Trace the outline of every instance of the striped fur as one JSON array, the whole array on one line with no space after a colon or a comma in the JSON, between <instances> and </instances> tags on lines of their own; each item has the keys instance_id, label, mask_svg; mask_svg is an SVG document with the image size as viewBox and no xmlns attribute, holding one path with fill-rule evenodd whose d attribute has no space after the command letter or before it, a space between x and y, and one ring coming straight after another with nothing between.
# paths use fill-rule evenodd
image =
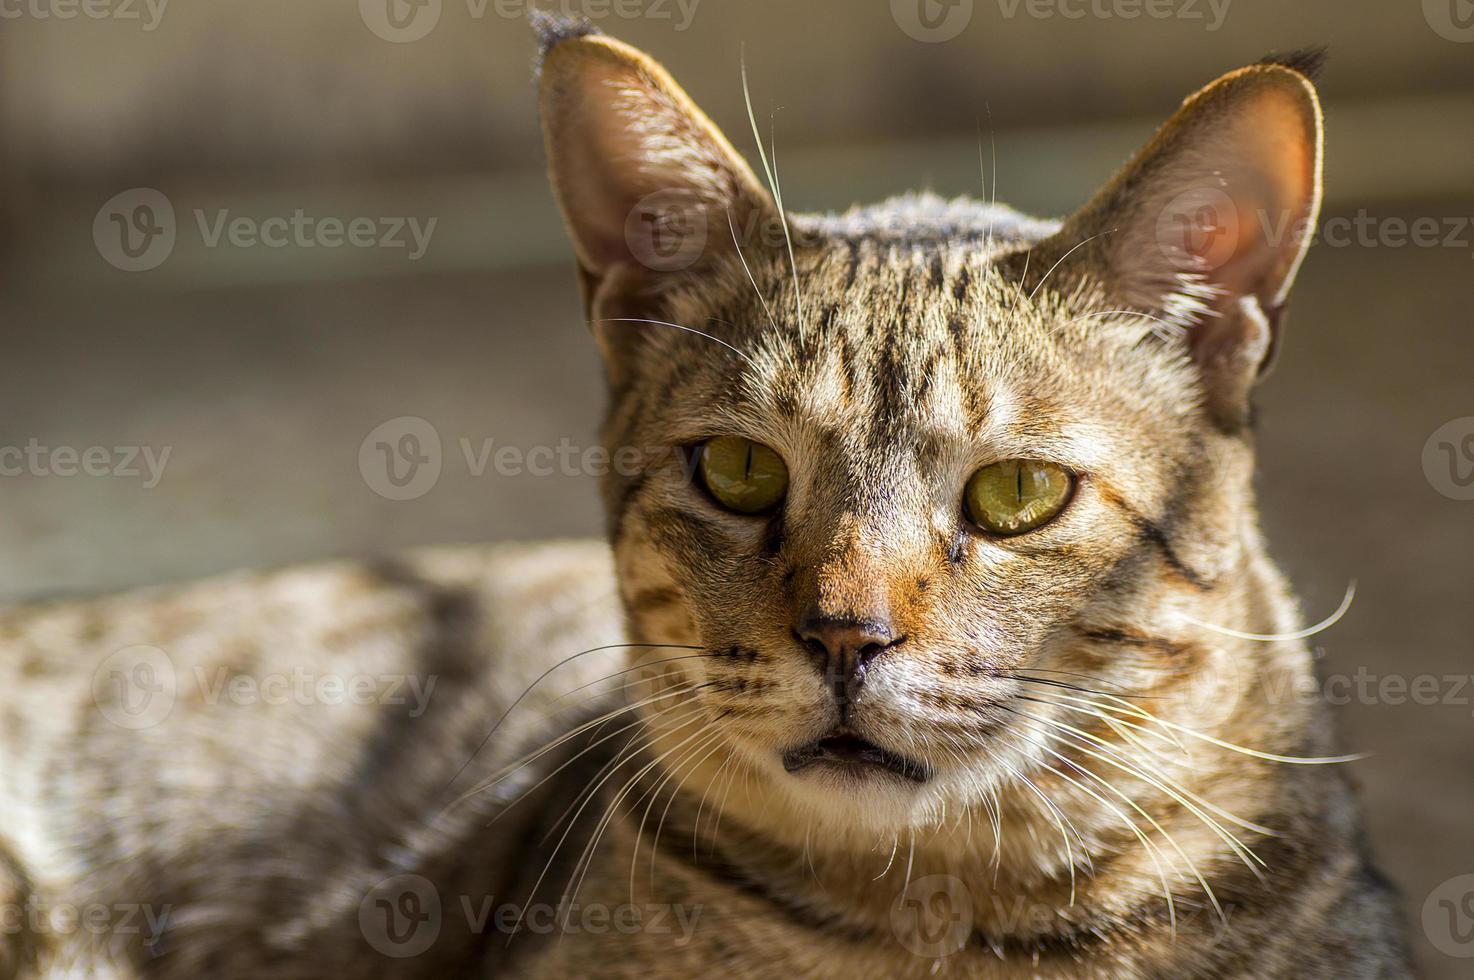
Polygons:
<instances>
[{"instance_id":1,"label":"striped fur","mask_svg":"<svg viewBox=\"0 0 1474 980\"><path fill-rule=\"evenodd\" d=\"M1251 65L1199 93L1096 199L1064 223L1033 220L1001 206L917 195L834 216L790 215L662 69L643 54L574 24L544 19L542 91L552 181L569 223L591 322L609 369L608 447L637 450L642 466L605 479L609 542L435 550L372 566L342 564L239 575L189 586L0 610L0 658L18 682L0 715L0 906L143 907L163 917L157 930L87 932L28 917L0 934L0 976L235 977L407 976L638 977L1394 977L1408 975L1397 899L1368 861L1344 764L1303 764L1336 755L1322 708L1279 695L1313 680L1298 610L1258 534L1248 391L1272 354L1300 243L1245 243L1222 266L1160 264L1140 220L1208 150L1252 153L1246 118L1291 151L1249 186L1312 220L1318 199L1319 115L1303 63ZM962 517L961 487L981 464L1014 457L1051 459L1080 474L1075 496L1059 519L1015 539L982 535ZM691 448L730 433L768 444L788 462L791 489L779 510L759 518L724 512L692 479ZM425 703L242 702L198 680L272 677L299 670L436 683ZM810 609L857 622L883 615L899 637L842 704L794 631ZM143 643L162 652L179 687L170 712L141 728L118 725L108 658ZM644 226L625 219L650 194L674 190L705 227L699 254L676 270L640 262ZM786 756L841 724L909 763L902 773L788 770Z\"/></svg>"}]
</instances>

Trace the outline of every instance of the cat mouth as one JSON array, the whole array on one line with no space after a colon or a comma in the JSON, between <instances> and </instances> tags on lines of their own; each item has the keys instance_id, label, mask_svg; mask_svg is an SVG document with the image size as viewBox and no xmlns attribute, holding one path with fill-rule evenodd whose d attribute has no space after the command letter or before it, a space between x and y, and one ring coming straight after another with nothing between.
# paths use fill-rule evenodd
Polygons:
<instances>
[{"instance_id":1,"label":"cat mouth","mask_svg":"<svg viewBox=\"0 0 1474 980\"><path fill-rule=\"evenodd\" d=\"M788 773L795 773L819 765L857 769L881 769L916 783L925 783L932 773L925 765L883 748L850 732L835 732L823 738L783 753L783 766Z\"/></svg>"}]
</instances>

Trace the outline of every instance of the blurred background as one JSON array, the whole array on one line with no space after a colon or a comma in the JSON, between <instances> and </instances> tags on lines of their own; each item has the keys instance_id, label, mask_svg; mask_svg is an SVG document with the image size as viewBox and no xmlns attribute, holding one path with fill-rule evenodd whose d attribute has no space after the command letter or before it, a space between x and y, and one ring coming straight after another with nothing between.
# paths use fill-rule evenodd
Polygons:
<instances>
[{"instance_id":1,"label":"blurred background","mask_svg":"<svg viewBox=\"0 0 1474 980\"><path fill-rule=\"evenodd\" d=\"M593 440L602 398L600 371L581 319L570 254L544 180L532 77L534 45L523 0L93 0L15 0L0 9L0 601L176 580L240 566L376 553L416 544L596 534L601 526L594 481L576 462ZM979 192L979 145L996 163L1000 199L1037 214L1062 215L1081 202L1196 86L1267 53L1329 43L1325 233L1303 268L1283 357L1262 393L1262 500L1271 548L1293 578L1312 622L1333 611L1351 579L1359 593L1344 621L1314 639L1349 747L1374 754L1358 766L1376 853L1407 896L1409 924L1428 977L1474 975L1474 410L1474 10L1467 1L1213 0L562 0L542 6L581 14L658 57L751 157L738 70L744 56L760 121L773 127L786 202L798 210L832 209L922 186L948 195ZM434 460L407 482L388 479L373 447L387 440ZM1435 677L1435 698L1409 693L1420 677Z\"/></svg>"}]
</instances>

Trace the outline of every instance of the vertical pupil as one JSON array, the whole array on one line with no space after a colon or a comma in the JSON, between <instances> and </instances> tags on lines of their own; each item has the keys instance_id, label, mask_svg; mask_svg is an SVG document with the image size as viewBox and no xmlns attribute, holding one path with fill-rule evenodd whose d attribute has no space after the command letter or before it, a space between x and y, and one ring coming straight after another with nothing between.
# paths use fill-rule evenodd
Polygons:
<instances>
[{"instance_id":1,"label":"vertical pupil","mask_svg":"<svg viewBox=\"0 0 1474 980\"><path fill-rule=\"evenodd\" d=\"M1022 503L1024 498L1023 483L1023 466L1019 465L1016 471L1016 491L1019 502Z\"/></svg>"},{"instance_id":2,"label":"vertical pupil","mask_svg":"<svg viewBox=\"0 0 1474 980\"><path fill-rule=\"evenodd\" d=\"M751 480L753 451L753 444L749 442L746 447L746 454L744 474L744 479L749 481Z\"/></svg>"}]
</instances>

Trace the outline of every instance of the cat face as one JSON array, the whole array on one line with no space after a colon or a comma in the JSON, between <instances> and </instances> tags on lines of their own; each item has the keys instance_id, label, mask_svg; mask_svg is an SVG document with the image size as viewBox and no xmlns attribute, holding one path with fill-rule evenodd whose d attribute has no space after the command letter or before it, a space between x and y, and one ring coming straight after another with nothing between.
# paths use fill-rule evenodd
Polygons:
<instances>
[{"instance_id":1,"label":"cat face","mask_svg":"<svg viewBox=\"0 0 1474 980\"><path fill-rule=\"evenodd\" d=\"M575 242L592 327L605 355L612 390L606 442L642 453L643 471L604 488L632 638L668 696L646 708L651 725L708 725L720 747L814 813L890 826L932 818L1048 761L1045 719L1082 724L1071 691L1160 693L1187 682L1215 653L1170 636L1172 618L1231 581L1255 540L1246 426L1249 388L1272 352L1279 311L1304 249L1303 235L1270 240L1268 220L1312 221L1318 203L1319 127L1313 91L1302 75L1280 65L1246 68L1201 91L1091 203L1065 223L1030 221L1005 208L911 196L837 216L789 215L660 67L617 41L586 35L554 39L541 79L552 178Z\"/></svg>"}]
</instances>

